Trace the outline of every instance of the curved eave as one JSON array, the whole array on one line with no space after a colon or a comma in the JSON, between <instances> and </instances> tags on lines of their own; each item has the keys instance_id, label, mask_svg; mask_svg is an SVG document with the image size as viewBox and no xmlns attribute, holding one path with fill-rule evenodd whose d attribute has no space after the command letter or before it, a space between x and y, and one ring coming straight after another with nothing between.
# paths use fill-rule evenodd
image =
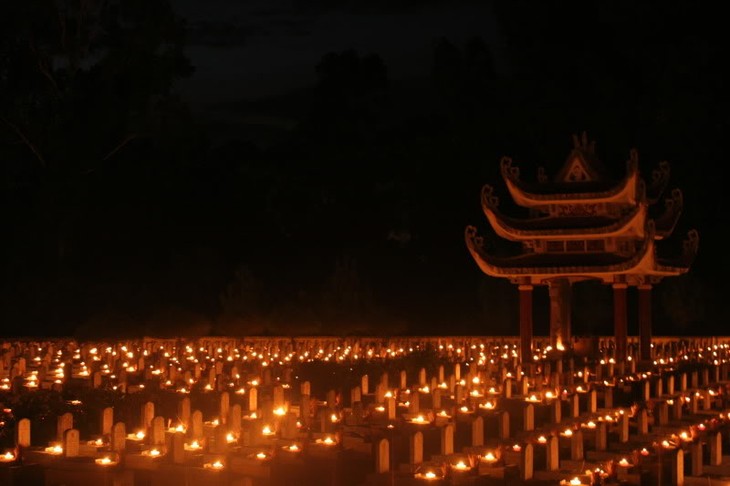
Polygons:
<instances>
[{"instance_id":1,"label":"curved eave","mask_svg":"<svg viewBox=\"0 0 730 486\"><path fill-rule=\"evenodd\" d=\"M475 227L467 227L465 234L466 246L479 267L485 274L499 278L517 279L527 277L536 284L558 276L593 277L609 282L613 280L616 275L649 275L664 276L677 275L687 271L688 266L679 266L659 264L656 259L653 224L649 221L646 228L647 235L641 247L631 256L622 261L606 265L580 265L572 266L568 265L552 266L519 266L514 258L502 258L490 255L483 251L483 239L477 235Z\"/></svg>"},{"instance_id":2,"label":"curved eave","mask_svg":"<svg viewBox=\"0 0 730 486\"><path fill-rule=\"evenodd\" d=\"M663 161L659 163L657 168L652 171L652 179L647 188L647 199L651 205L658 201L666 188L670 177L670 166L668 162Z\"/></svg>"},{"instance_id":3,"label":"curved eave","mask_svg":"<svg viewBox=\"0 0 730 486\"><path fill-rule=\"evenodd\" d=\"M516 204L525 207L537 208L555 204L559 205L581 203L614 203L635 204L637 200L638 184L638 173L635 164L629 164L628 172L625 178L611 189L604 191L548 194L533 192L527 185L520 181L515 170L502 170L502 175L509 192Z\"/></svg>"},{"instance_id":4,"label":"curved eave","mask_svg":"<svg viewBox=\"0 0 730 486\"><path fill-rule=\"evenodd\" d=\"M663 239L669 237L672 233L678 221L683 209L683 198L681 190L677 189L673 189L669 197L665 201L665 209L663 213L655 219L656 231L656 239Z\"/></svg>"},{"instance_id":5,"label":"curved eave","mask_svg":"<svg viewBox=\"0 0 730 486\"><path fill-rule=\"evenodd\" d=\"M491 226L500 237L513 241L536 240L563 240L584 239L589 236L611 237L622 236L628 236L643 238L645 234L644 230L647 214L647 206L643 204L637 205L631 212L612 224L588 228L567 229L558 227L546 229L527 229L519 228L520 225L530 225L530 220L521 220L504 215L494 206L490 204L488 200L482 200L482 208ZM556 219L556 227L561 223Z\"/></svg>"}]
</instances>

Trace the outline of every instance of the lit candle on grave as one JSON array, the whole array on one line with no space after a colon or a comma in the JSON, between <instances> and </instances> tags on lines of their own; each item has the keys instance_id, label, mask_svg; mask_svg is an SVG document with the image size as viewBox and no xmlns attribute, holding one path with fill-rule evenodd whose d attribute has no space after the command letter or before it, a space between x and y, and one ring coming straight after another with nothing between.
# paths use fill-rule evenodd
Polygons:
<instances>
[{"instance_id":1,"label":"lit candle on grave","mask_svg":"<svg viewBox=\"0 0 730 486\"><path fill-rule=\"evenodd\" d=\"M189 451L197 451L201 449L201 445L200 444L197 440L193 440L192 442L184 444L184 450Z\"/></svg>"},{"instance_id":2,"label":"lit candle on grave","mask_svg":"<svg viewBox=\"0 0 730 486\"><path fill-rule=\"evenodd\" d=\"M590 421L586 423L585 422L584 426L589 429L595 429L597 425L596 424L594 421Z\"/></svg>"},{"instance_id":3,"label":"lit candle on grave","mask_svg":"<svg viewBox=\"0 0 730 486\"><path fill-rule=\"evenodd\" d=\"M471 469L471 467L466 464L463 460L459 460L457 463L452 465L452 468L456 470L462 471L466 471Z\"/></svg>"},{"instance_id":4,"label":"lit candle on grave","mask_svg":"<svg viewBox=\"0 0 730 486\"><path fill-rule=\"evenodd\" d=\"M479 408L488 409L486 410L491 410L495 408L495 403L490 401L487 401L487 402L479 404Z\"/></svg>"},{"instance_id":5,"label":"lit candle on grave","mask_svg":"<svg viewBox=\"0 0 730 486\"><path fill-rule=\"evenodd\" d=\"M95 459L95 463L98 465L103 466L111 466L116 464L116 461L112 460L110 457L106 456L104 457Z\"/></svg>"},{"instance_id":6,"label":"lit candle on grave","mask_svg":"<svg viewBox=\"0 0 730 486\"><path fill-rule=\"evenodd\" d=\"M445 411L447 410L442 410L436 414L440 417L445 418L450 418L450 415Z\"/></svg>"},{"instance_id":7,"label":"lit candle on grave","mask_svg":"<svg viewBox=\"0 0 730 486\"><path fill-rule=\"evenodd\" d=\"M490 451L480 458L487 463L494 463L498 460L496 456L493 452Z\"/></svg>"},{"instance_id":8,"label":"lit candle on grave","mask_svg":"<svg viewBox=\"0 0 730 486\"><path fill-rule=\"evenodd\" d=\"M679 438L683 441L688 442L692 441L692 437L690 435L687 431L683 431L679 434Z\"/></svg>"},{"instance_id":9,"label":"lit candle on grave","mask_svg":"<svg viewBox=\"0 0 730 486\"><path fill-rule=\"evenodd\" d=\"M268 458L269 456L264 452L259 452L255 454L255 458L259 460L264 460Z\"/></svg>"},{"instance_id":10,"label":"lit candle on grave","mask_svg":"<svg viewBox=\"0 0 730 486\"><path fill-rule=\"evenodd\" d=\"M269 425L264 425L262 429L262 434L265 436L270 436L275 435L275 433Z\"/></svg>"},{"instance_id":11,"label":"lit candle on grave","mask_svg":"<svg viewBox=\"0 0 730 486\"><path fill-rule=\"evenodd\" d=\"M628 459L624 457L620 460L618 461L618 465L624 467L630 467L633 465L627 460Z\"/></svg>"},{"instance_id":12,"label":"lit candle on grave","mask_svg":"<svg viewBox=\"0 0 730 486\"><path fill-rule=\"evenodd\" d=\"M675 447L674 446L671 442L667 440L663 440L661 444L663 448L667 449L671 449Z\"/></svg>"},{"instance_id":13,"label":"lit candle on grave","mask_svg":"<svg viewBox=\"0 0 730 486\"><path fill-rule=\"evenodd\" d=\"M286 409L283 407L279 407L273 410L273 414L278 416L282 416L286 414Z\"/></svg>"},{"instance_id":14,"label":"lit candle on grave","mask_svg":"<svg viewBox=\"0 0 730 486\"><path fill-rule=\"evenodd\" d=\"M562 436L567 437L572 437L573 433L572 429L568 428L561 432L561 434Z\"/></svg>"},{"instance_id":15,"label":"lit candle on grave","mask_svg":"<svg viewBox=\"0 0 730 486\"><path fill-rule=\"evenodd\" d=\"M644 456L648 456L650 453L648 449L646 448L642 448L640 452L641 455Z\"/></svg>"},{"instance_id":16,"label":"lit candle on grave","mask_svg":"<svg viewBox=\"0 0 730 486\"><path fill-rule=\"evenodd\" d=\"M230 432L226 434L226 442L230 444L233 443L234 443L237 441L237 437L232 433L231 434Z\"/></svg>"},{"instance_id":17,"label":"lit candle on grave","mask_svg":"<svg viewBox=\"0 0 730 486\"><path fill-rule=\"evenodd\" d=\"M543 435L542 435L537 438L537 442L541 444L545 444L547 442L547 438Z\"/></svg>"},{"instance_id":18,"label":"lit candle on grave","mask_svg":"<svg viewBox=\"0 0 730 486\"><path fill-rule=\"evenodd\" d=\"M540 400L540 399L536 394L532 394L524 400L534 402L539 402Z\"/></svg>"},{"instance_id":19,"label":"lit candle on grave","mask_svg":"<svg viewBox=\"0 0 730 486\"><path fill-rule=\"evenodd\" d=\"M283 446L282 449L289 452L298 452L301 450L299 446L296 444L290 444L292 445Z\"/></svg>"},{"instance_id":20,"label":"lit candle on grave","mask_svg":"<svg viewBox=\"0 0 730 486\"><path fill-rule=\"evenodd\" d=\"M331 413L330 419L331 423L338 423L340 420L339 416L337 414L333 413L332 415Z\"/></svg>"},{"instance_id":21,"label":"lit candle on grave","mask_svg":"<svg viewBox=\"0 0 730 486\"><path fill-rule=\"evenodd\" d=\"M145 432L140 430L135 433L131 434L130 433L127 437L129 440L140 441L144 439L145 437Z\"/></svg>"},{"instance_id":22,"label":"lit candle on grave","mask_svg":"<svg viewBox=\"0 0 730 486\"><path fill-rule=\"evenodd\" d=\"M60 445L56 444L45 448L45 452L51 454L55 455L59 455L63 453L63 447Z\"/></svg>"},{"instance_id":23,"label":"lit candle on grave","mask_svg":"<svg viewBox=\"0 0 730 486\"><path fill-rule=\"evenodd\" d=\"M14 453L9 451L8 451L1 455L0 456L0 462L11 462L15 460L16 458Z\"/></svg>"},{"instance_id":24,"label":"lit candle on grave","mask_svg":"<svg viewBox=\"0 0 730 486\"><path fill-rule=\"evenodd\" d=\"M332 436L327 435L323 438L319 438L315 440L315 443L324 445L329 446L335 445L336 443Z\"/></svg>"},{"instance_id":25,"label":"lit candle on grave","mask_svg":"<svg viewBox=\"0 0 730 486\"><path fill-rule=\"evenodd\" d=\"M160 457L162 454L160 450L156 448L146 450L141 453L144 455L153 458Z\"/></svg>"},{"instance_id":26,"label":"lit candle on grave","mask_svg":"<svg viewBox=\"0 0 730 486\"><path fill-rule=\"evenodd\" d=\"M418 479L428 480L430 481L440 479L440 475L436 473L436 472L432 470L428 470L428 471L416 473L414 477Z\"/></svg>"},{"instance_id":27,"label":"lit candle on grave","mask_svg":"<svg viewBox=\"0 0 730 486\"><path fill-rule=\"evenodd\" d=\"M522 448L519 444L515 444L512 446L512 450L515 452L521 452Z\"/></svg>"},{"instance_id":28,"label":"lit candle on grave","mask_svg":"<svg viewBox=\"0 0 730 486\"><path fill-rule=\"evenodd\" d=\"M223 469L224 466L222 462L223 461L217 460L211 463L206 463L204 464L204 468L208 469L219 470Z\"/></svg>"}]
</instances>

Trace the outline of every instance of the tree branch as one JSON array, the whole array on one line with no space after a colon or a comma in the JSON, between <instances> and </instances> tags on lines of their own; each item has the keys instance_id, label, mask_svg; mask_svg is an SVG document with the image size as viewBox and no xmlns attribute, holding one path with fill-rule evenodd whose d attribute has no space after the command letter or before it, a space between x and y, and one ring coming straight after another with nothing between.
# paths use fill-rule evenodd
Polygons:
<instances>
[{"instance_id":1,"label":"tree branch","mask_svg":"<svg viewBox=\"0 0 730 486\"><path fill-rule=\"evenodd\" d=\"M107 160L120 150L131 141L138 137L138 134L132 133L125 138L115 147L104 157L103 156L102 161L106 161Z\"/></svg>"},{"instance_id":2,"label":"tree branch","mask_svg":"<svg viewBox=\"0 0 730 486\"><path fill-rule=\"evenodd\" d=\"M11 122L4 117L0 117L0 119L14 131L22 141L33 153L39 161L42 167L48 167L41 153L17 125Z\"/></svg>"}]
</instances>

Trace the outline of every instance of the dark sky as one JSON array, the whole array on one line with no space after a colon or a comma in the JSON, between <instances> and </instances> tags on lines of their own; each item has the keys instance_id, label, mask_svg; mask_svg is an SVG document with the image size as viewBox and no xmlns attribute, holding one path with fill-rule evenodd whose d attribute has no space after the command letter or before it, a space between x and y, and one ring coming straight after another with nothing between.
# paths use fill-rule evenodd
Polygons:
<instances>
[{"instance_id":1,"label":"dark sky","mask_svg":"<svg viewBox=\"0 0 730 486\"><path fill-rule=\"evenodd\" d=\"M272 333L432 333L516 333L516 290L508 283L483 277L465 249L462 230L468 223L489 230L478 204L481 185L491 183L507 198L498 170L500 156L511 155L530 179L539 164L554 173L570 151L572 134L587 131L605 165L619 177L631 148L638 148L644 176L663 159L672 164L672 183L685 191L685 212L668 247L678 249L688 228L700 230L700 253L690 276L665 281L655 292L655 318L661 331L724 333L727 255L723 238L728 209L723 194L724 137L727 132L726 53L721 14L683 1L649 5L632 2L426 1L124 0L119 8L88 16L81 44L61 41L56 13L44 3L5 2L0 13L0 160L4 161L3 195L6 229L0 309L7 334ZM610 333L609 289L587 285L578 290L574 315L577 333ZM547 330L547 290L536 294L538 334ZM72 7L64 12L70 22L76 19Z\"/></svg>"}]
</instances>

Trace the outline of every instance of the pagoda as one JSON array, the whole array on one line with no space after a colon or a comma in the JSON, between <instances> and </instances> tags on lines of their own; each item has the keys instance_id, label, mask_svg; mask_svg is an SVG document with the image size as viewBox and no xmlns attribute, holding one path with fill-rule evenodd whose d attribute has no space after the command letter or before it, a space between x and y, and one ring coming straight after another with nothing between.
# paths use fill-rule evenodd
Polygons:
<instances>
[{"instance_id":1,"label":"pagoda","mask_svg":"<svg viewBox=\"0 0 730 486\"><path fill-rule=\"evenodd\" d=\"M489 276L508 279L519 288L520 357L524 360L532 355L533 317L533 290L535 286L548 286L550 301L550 338L553 348L562 349L571 342L571 288L577 282L593 280L612 286L616 360L625 359L627 347L627 293L630 286L638 289L638 314L641 360L651 360L651 288L665 277L681 275L688 271L697 251L699 238L695 229L689 232L681 248L673 252L666 246L682 211L683 199L680 189L666 190L670 172L669 165L664 161L652 172L650 181L645 181L640 174L637 151L631 150L622 179L611 178L596 156L594 142L589 143L585 133L580 137L574 136L574 146L560 170L550 179L540 167L535 181L522 181L520 169L507 156L501 160L501 174L514 206L512 212L522 211L524 216L508 215L509 210L502 211L493 187L485 184L481 194L482 208L494 233L515 249L509 254L487 248L474 226L467 226L465 233L466 245L481 270Z\"/></svg>"}]
</instances>

